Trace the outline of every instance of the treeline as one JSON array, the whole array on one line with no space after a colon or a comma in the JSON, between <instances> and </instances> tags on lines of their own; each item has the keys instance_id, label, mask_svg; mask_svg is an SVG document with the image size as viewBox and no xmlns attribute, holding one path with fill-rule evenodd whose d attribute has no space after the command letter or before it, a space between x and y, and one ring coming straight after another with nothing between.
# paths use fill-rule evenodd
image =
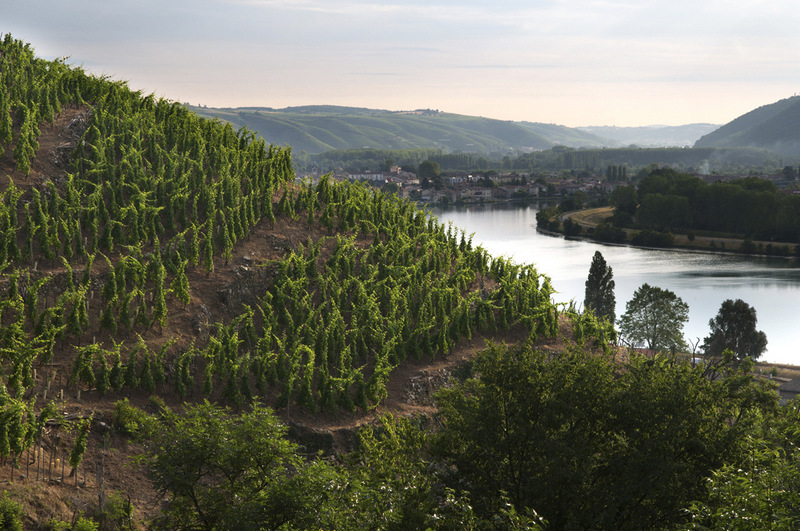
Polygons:
<instances>
[{"instance_id":1,"label":"treeline","mask_svg":"<svg viewBox=\"0 0 800 531\"><path fill-rule=\"evenodd\" d=\"M440 149L422 149L390 150L370 149L360 149L327 151L316 155L298 154L294 155L295 164L308 172L314 164L322 172L333 171L340 167L350 172L371 171L387 171L393 166L398 166L414 172L422 162L429 160L438 163L443 168L450 170L468 170L483 165L488 166L487 160L475 154L467 153L446 153Z\"/></svg>"},{"instance_id":2,"label":"treeline","mask_svg":"<svg viewBox=\"0 0 800 531\"><path fill-rule=\"evenodd\" d=\"M440 149L388 150L367 149L335 150L313 155L303 153L295 155L295 166L302 171L310 171L315 165L319 171L332 171L340 168L350 172L373 171L387 171L391 165L397 165L413 172L423 161L430 160L438 163L443 171L449 172L462 171L483 172L492 170L528 173L568 171L603 174L609 168L627 168L625 178L630 180L642 170L652 166L667 165L700 171L731 172L744 172L755 167L779 172L784 160L769 151L752 148L635 148L575 149L557 145L551 149L518 154L498 153L485 154L475 153L446 153ZM621 175L615 175L616 180L620 180Z\"/></svg>"},{"instance_id":3,"label":"treeline","mask_svg":"<svg viewBox=\"0 0 800 531\"><path fill-rule=\"evenodd\" d=\"M706 162L711 167L777 167L780 163L779 157L765 150L746 148L624 148L584 149L576 150L562 147L556 147L551 150L520 155L512 166L522 168L528 166L553 169L576 170L598 170L610 165L627 165L640 168L652 165L681 165L687 168L698 168Z\"/></svg>"},{"instance_id":4,"label":"treeline","mask_svg":"<svg viewBox=\"0 0 800 531\"><path fill-rule=\"evenodd\" d=\"M709 184L701 179L667 169L653 171L638 183L636 194L637 206L632 205L630 190L617 192L618 208L632 215L637 225L642 228L660 231L709 231L735 234L745 238L794 243L800 242L800 197L780 191L772 182L753 177ZM623 216L617 216L615 220L622 220Z\"/></svg>"}]
</instances>

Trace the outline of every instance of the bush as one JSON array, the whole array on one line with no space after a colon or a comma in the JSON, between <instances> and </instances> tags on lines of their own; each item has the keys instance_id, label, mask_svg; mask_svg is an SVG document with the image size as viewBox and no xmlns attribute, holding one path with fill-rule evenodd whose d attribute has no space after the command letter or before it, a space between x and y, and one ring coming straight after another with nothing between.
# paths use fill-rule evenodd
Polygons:
<instances>
[{"instance_id":1,"label":"bush","mask_svg":"<svg viewBox=\"0 0 800 531\"><path fill-rule=\"evenodd\" d=\"M99 524L90 519L87 519L81 516L76 522L71 531L98 531L99 527Z\"/></svg>"},{"instance_id":2,"label":"bush","mask_svg":"<svg viewBox=\"0 0 800 531\"><path fill-rule=\"evenodd\" d=\"M140 434L147 422L149 416L144 411L130 404L127 398L115 402L112 420L114 427L120 432L134 437Z\"/></svg>"},{"instance_id":3,"label":"bush","mask_svg":"<svg viewBox=\"0 0 800 531\"><path fill-rule=\"evenodd\" d=\"M0 500L0 529L12 531L22 531L23 527L22 528L23 507L18 503L10 499L7 492L4 492L3 496Z\"/></svg>"},{"instance_id":4,"label":"bush","mask_svg":"<svg viewBox=\"0 0 800 531\"><path fill-rule=\"evenodd\" d=\"M597 225L592 234L593 238L599 241L614 243L623 243L626 239L626 235L623 229L614 226L603 221Z\"/></svg>"},{"instance_id":5,"label":"bush","mask_svg":"<svg viewBox=\"0 0 800 531\"><path fill-rule=\"evenodd\" d=\"M672 247L674 242L674 234L648 230L644 230L633 236L631 241L634 245L652 247Z\"/></svg>"},{"instance_id":6,"label":"bush","mask_svg":"<svg viewBox=\"0 0 800 531\"><path fill-rule=\"evenodd\" d=\"M582 229L580 225L569 218L566 218L563 223L564 231L565 236L577 236L581 234Z\"/></svg>"},{"instance_id":7,"label":"bush","mask_svg":"<svg viewBox=\"0 0 800 531\"><path fill-rule=\"evenodd\" d=\"M110 495L103 508L101 513L96 516L97 519L104 522L104 529L124 530L128 529L132 529L133 505L129 498L126 498L122 493L115 491Z\"/></svg>"}]
</instances>

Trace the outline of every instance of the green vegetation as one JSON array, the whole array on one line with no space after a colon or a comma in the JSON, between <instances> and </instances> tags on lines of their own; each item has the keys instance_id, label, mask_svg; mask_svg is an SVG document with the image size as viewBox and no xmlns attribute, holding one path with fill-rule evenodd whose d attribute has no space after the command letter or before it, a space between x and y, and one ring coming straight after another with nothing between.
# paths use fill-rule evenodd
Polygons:
<instances>
[{"instance_id":1,"label":"green vegetation","mask_svg":"<svg viewBox=\"0 0 800 531\"><path fill-rule=\"evenodd\" d=\"M741 235L748 238L798 243L800 220L800 197L780 192L773 183L753 177L731 181L709 184L696 177L666 169L653 171L638 183L638 207L635 211L635 227L660 231L708 231Z\"/></svg>"},{"instance_id":2,"label":"green vegetation","mask_svg":"<svg viewBox=\"0 0 800 531\"><path fill-rule=\"evenodd\" d=\"M286 442L284 429L269 410L258 406L239 417L208 403L190 407L180 415L167 411L151 418L151 442L144 460L158 485L172 500L156 525L165 528L226 529L235 521L237 529L285 528L466 529L541 529L584 528L617 529L671 528L719 518L726 490L709 489L708 477L717 482L752 460L754 443L763 448L760 458L783 488L770 496L778 505L748 503L763 517L781 515L787 530L798 514L790 506L795 472L781 471L770 452L797 439L795 433L785 431L796 417L796 407L787 411L774 408L774 396L743 372L732 371L712 382L701 371L671 357L635 358L622 365L582 349L551 355L527 345L519 347L489 346L471 365L473 376L438 394L441 426L384 416L379 427L362 430L358 450L335 465L323 459L300 459L296 445ZM754 434L767 433L756 444Z\"/></svg>"},{"instance_id":3,"label":"green vegetation","mask_svg":"<svg viewBox=\"0 0 800 531\"><path fill-rule=\"evenodd\" d=\"M608 198L609 204L614 207L612 214L593 227L584 227L562 214L582 207L581 203L573 198L564 199L558 207L550 207L537 212L538 227L572 236L585 236L601 241L615 243L629 242L638 246L660 248L679 246L726 250L725 239L734 239L727 251L782 256L795 256L798 251L800 219L800 197L778 188L774 182L756 177L749 177L711 183L692 175L665 168L655 168L644 172L635 184L617 186Z\"/></svg>"},{"instance_id":4,"label":"green vegetation","mask_svg":"<svg viewBox=\"0 0 800 531\"><path fill-rule=\"evenodd\" d=\"M492 346L475 361L474 371L481 377L441 393L440 404L445 425L439 439L447 460L457 467L453 479L466 487L477 513L492 512L500 491L505 491L516 508L534 508L553 529L639 529L668 528L684 520L683 508L693 499L704 498L706 477L718 466L745 457L742 446L759 410L753 401L758 394L756 387L737 388L744 380L738 377L712 383L686 364L662 356L649 360L637 357L621 367L580 351L552 356L528 347L513 349Z\"/></svg>"},{"instance_id":5,"label":"green vegetation","mask_svg":"<svg viewBox=\"0 0 800 531\"><path fill-rule=\"evenodd\" d=\"M270 138L281 144L291 145L296 151L316 153L365 147L382 150L428 149L432 147L449 152L455 151L477 153L506 152L510 149L536 148L541 149L550 147L552 143L532 130L519 123L426 110L417 112L395 112L376 110L318 106L286 109L216 109L189 107L201 116L224 120L236 127L245 127L265 138ZM573 129L574 136L588 139L592 136ZM595 145L599 145L596 139L592 139Z\"/></svg>"},{"instance_id":6,"label":"green vegetation","mask_svg":"<svg viewBox=\"0 0 800 531\"><path fill-rule=\"evenodd\" d=\"M600 251L596 251L593 257L585 287L585 294L584 305L587 311L591 311L598 317L607 319L613 324L616 319L615 310L616 304L616 300L614 292L615 284L613 277L613 270L606 262Z\"/></svg>"},{"instance_id":7,"label":"green vegetation","mask_svg":"<svg viewBox=\"0 0 800 531\"><path fill-rule=\"evenodd\" d=\"M198 117L181 105L131 91L125 84L94 77L58 62L36 60L30 47L5 35L0 46L0 130L4 167L12 174L0 191L0 454L15 481L0 504L0 515L12 530L21 519L21 502L33 509L47 504L27 498L42 479L67 500L98 486L98 500L73 509L71 521L40 514L36 524L56 529L129 529L135 527L133 504L125 492L105 494L100 480L87 479L87 467L102 477L104 459L132 447L142 454L138 461L163 496L163 505L149 504L152 529L637 529L726 522L723 507L739 492L707 489L758 467L769 472L763 481L748 476L738 481L764 500L745 507L756 517L789 527L797 518L792 494L764 494L775 483L785 490L795 487L796 412L776 409L774 393L745 373L749 366L723 355L714 380L673 356L644 359L631 352L620 364L612 322L553 303L550 282L533 267L490 256L462 232L405 202L360 185L331 181L295 182L289 148L270 147L248 130ZM289 441L282 419L372 411L387 398L389 379L400 365L444 357L457 346L479 336L518 341L516 345L491 343L460 371L470 376L437 395L438 415L413 419L388 417L357 432L357 450L328 460ZM675 348L686 306L672 294L644 286L660 318L673 328L645 338L653 349ZM42 157L43 132L57 125L75 136L63 158ZM631 307L622 320L626 337L651 325ZM610 269L600 264L598 290L608 303ZM240 253L244 247L270 257L258 260ZM538 348L547 339L557 339L558 349ZM65 408L92 403L69 417ZM69 464L75 481L66 481Z\"/></svg>"},{"instance_id":8,"label":"green vegetation","mask_svg":"<svg viewBox=\"0 0 800 531\"><path fill-rule=\"evenodd\" d=\"M757 319L755 309L740 299L734 300L728 299L723 302L717 315L708 322L712 333L704 339L703 350L707 356L720 357L727 350L731 351L739 360L749 359L756 360L766 351L767 341L765 333L756 329Z\"/></svg>"},{"instance_id":9,"label":"green vegetation","mask_svg":"<svg viewBox=\"0 0 800 531\"><path fill-rule=\"evenodd\" d=\"M686 350L686 345L682 332L683 326L688 320L688 305L672 291L653 286L645 283L636 290L631 300L626 303L626 310L619 320L620 333L627 343L633 346L643 346L652 351L669 351L673 353Z\"/></svg>"},{"instance_id":10,"label":"green vegetation","mask_svg":"<svg viewBox=\"0 0 800 531\"><path fill-rule=\"evenodd\" d=\"M797 156L800 139L796 126L797 120L800 113L800 97L794 96L755 109L741 116L699 139L694 147L753 147L764 148L785 156Z\"/></svg>"}]
</instances>

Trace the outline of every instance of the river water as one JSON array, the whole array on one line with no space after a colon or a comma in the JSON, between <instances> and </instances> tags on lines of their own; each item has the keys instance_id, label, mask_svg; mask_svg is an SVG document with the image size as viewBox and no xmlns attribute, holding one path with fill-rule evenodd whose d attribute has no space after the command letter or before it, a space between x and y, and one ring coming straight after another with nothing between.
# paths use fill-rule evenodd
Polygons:
<instances>
[{"instance_id":1,"label":"river water","mask_svg":"<svg viewBox=\"0 0 800 531\"><path fill-rule=\"evenodd\" d=\"M708 323L717 313L725 299L741 299L756 309L758 320L757 328L765 332L768 340L767 350L760 360L800 366L800 340L796 328L800 329L800 264L794 259L751 257L721 254L666 250L651 250L566 239L562 237L545 235L535 231L537 206L477 205L432 210L440 222L451 222L468 234L474 234L473 244L483 246L491 255L511 257L517 263L533 264L540 273L549 277L557 293L553 299L558 302L574 302L582 307L585 283L594 253L599 250L613 270L618 317L624 313L626 304L638 287L645 283L673 291L690 306L689 320L684 329L684 336L690 344L703 339L710 331Z\"/></svg>"}]
</instances>

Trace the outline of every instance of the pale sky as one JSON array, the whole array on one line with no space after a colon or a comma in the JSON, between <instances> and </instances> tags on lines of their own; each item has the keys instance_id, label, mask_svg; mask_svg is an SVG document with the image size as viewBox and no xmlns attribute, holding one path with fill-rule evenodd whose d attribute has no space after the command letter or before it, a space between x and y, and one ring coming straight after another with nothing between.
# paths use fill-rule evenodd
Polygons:
<instances>
[{"instance_id":1,"label":"pale sky","mask_svg":"<svg viewBox=\"0 0 800 531\"><path fill-rule=\"evenodd\" d=\"M0 31L31 44L39 56L49 59L68 55L68 62L95 74L126 80L131 88L172 100L218 107L257 106L276 107L328 104L395 110L424 108L506 120L554 123L570 126L725 123L744 113L800 92L800 3L796 0L544 0L177 0L0 0Z\"/></svg>"}]
</instances>

